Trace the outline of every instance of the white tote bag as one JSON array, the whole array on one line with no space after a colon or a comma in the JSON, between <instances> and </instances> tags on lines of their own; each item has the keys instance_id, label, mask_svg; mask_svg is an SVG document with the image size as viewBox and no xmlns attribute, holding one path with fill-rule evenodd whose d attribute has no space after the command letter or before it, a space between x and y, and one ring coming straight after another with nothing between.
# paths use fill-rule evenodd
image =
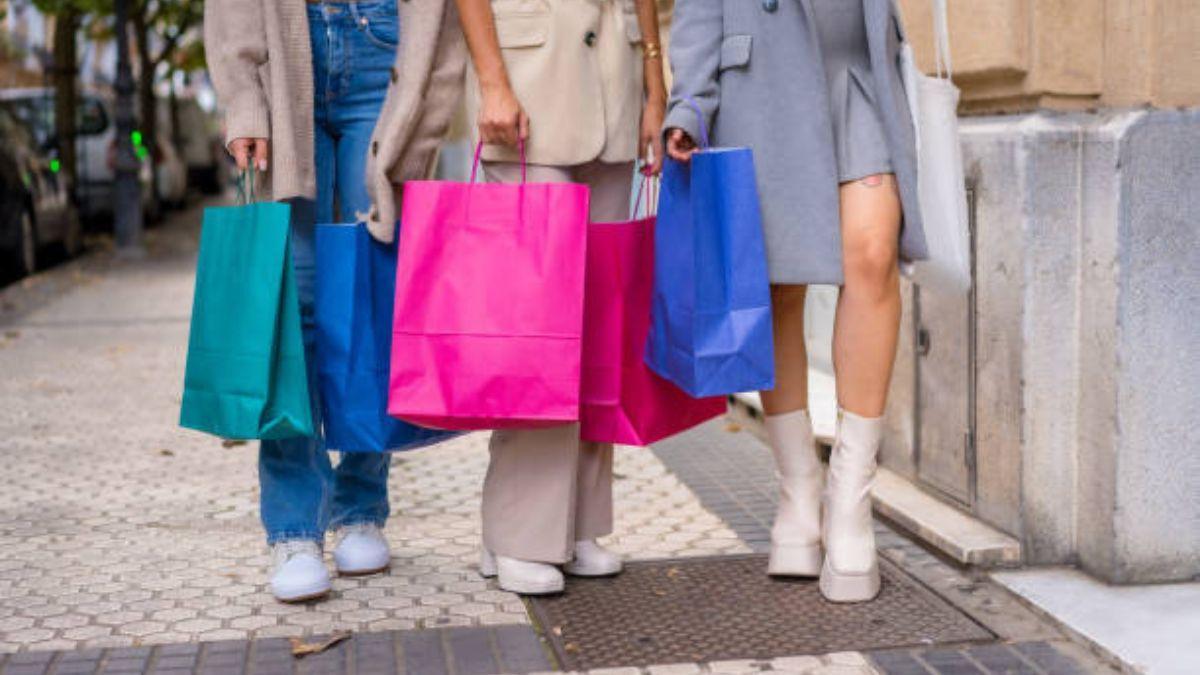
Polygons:
<instances>
[{"instance_id":1,"label":"white tote bag","mask_svg":"<svg viewBox=\"0 0 1200 675\"><path fill-rule=\"evenodd\" d=\"M911 45L903 44L901 54L904 83L916 132L918 163L918 191L929 258L916 263L913 278L919 285L935 287L944 291L967 293L972 283L965 177L959 136L957 112L960 93L953 83L949 41L946 0L933 0L936 53L936 76L925 76L917 69Z\"/></svg>"}]
</instances>

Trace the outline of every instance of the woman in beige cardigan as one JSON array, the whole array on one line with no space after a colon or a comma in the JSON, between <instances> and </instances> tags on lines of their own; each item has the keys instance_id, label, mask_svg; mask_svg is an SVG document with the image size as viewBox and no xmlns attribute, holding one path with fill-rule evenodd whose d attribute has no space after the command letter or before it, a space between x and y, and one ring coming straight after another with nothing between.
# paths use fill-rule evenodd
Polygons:
<instances>
[{"instance_id":1,"label":"woman in beige cardigan","mask_svg":"<svg viewBox=\"0 0 1200 675\"><path fill-rule=\"evenodd\" d=\"M591 218L596 221L623 220L628 214L635 160L654 144L654 158L662 158L660 132L665 106L665 90L655 2L646 0L457 0L475 68L468 75L468 108L477 120L477 137L484 142L484 172L490 182L520 181L518 142L524 142L528 163L528 180L538 182L582 182L591 188ZM622 560L595 541L612 531L612 445L580 442L577 423L547 429L495 431L490 442L491 460L482 495L484 549L480 569L485 576L498 575L501 588L529 595L562 591L563 571L580 577L617 574ZM658 159L647 170L658 171Z\"/></svg>"},{"instance_id":2,"label":"woman in beige cardigan","mask_svg":"<svg viewBox=\"0 0 1200 675\"><path fill-rule=\"evenodd\" d=\"M211 76L225 112L227 145L242 170L252 164L269 179L273 199L292 202L292 258L300 299L311 382L314 378L312 313L315 223L365 219L373 236L388 243L395 237L395 190L402 181L428 177L460 94L465 58L456 12L450 0L207 0L204 30ZM387 492L388 454L348 453L333 467L321 437L262 442L259 457L262 519L273 554L272 591L282 601L301 601L328 594L331 580L321 558L326 529L336 529L335 563L340 574L362 574L383 571L391 556L381 530L389 512ZM320 419L320 402L313 400L316 419Z\"/></svg>"}]
</instances>

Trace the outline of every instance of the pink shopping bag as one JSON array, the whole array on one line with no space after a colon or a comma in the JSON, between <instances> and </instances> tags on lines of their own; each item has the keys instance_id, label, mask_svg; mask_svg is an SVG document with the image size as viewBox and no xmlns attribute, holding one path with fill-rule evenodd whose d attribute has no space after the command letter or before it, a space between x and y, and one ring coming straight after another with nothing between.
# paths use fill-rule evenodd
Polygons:
<instances>
[{"instance_id":1,"label":"pink shopping bag","mask_svg":"<svg viewBox=\"0 0 1200 675\"><path fill-rule=\"evenodd\" d=\"M474 184L481 148L477 148L471 182L409 181L404 186L401 220L388 410L390 415L419 425L452 430L544 427L578 420L580 383L585 251L590 196L585 185L561 183L527 183L513 184Z\"/></svg>"},{"instance_id":2,"label":"pink shopping bag","mask_svg":"<svg viewBox=\"0 0 1200 675\"><path fill-rule=\"evenodd\" d=\"M726 411L725 397L695 399L649 369L644 360L645 346L650 327L654 269L655 216L623 222L592 224L588 229L580 429L582 440L644 446L687 429ZM639 189L638 203L646 189L646 178Z\"/></svg>"}]
</instances>

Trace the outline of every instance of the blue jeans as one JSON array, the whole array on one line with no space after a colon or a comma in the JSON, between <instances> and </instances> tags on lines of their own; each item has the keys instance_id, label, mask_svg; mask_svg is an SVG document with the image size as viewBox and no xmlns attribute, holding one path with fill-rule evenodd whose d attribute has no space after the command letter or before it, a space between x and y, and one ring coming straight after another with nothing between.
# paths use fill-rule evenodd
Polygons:
<instances>
[{"instance_id":1,"label":"blue jeans","mask_svg":"<svg viewBox=\"0 0 1200 675\"><path fill-rule=\"evenodd\" d=\"M374 128L388 88L399 36L396 0L366 1L307 5L312 52L315 99L315 152L317 200L293 200L292 257L297 282L315 420L319 429L321 417L315 370L313 304L315 276L314 223L344 222L369 209L370 202L365 185L365 166ZM322 437L262 441L259 456L262 519L269 543L294 539L323 540L327 529L361 523L383 525L389 514L387 479L390 456L386 453L343 453L337 467L332 465Z\"/></svg>"}]
</instances>

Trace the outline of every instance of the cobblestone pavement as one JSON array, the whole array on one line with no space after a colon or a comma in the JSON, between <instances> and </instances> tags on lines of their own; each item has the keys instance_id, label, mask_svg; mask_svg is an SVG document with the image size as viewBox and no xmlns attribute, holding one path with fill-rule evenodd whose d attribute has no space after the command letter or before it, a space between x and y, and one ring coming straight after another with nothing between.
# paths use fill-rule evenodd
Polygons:
<instances>
[{"instance_id":1,"label":"cobblestone pavement","mask_svg":"<svg viewBox=\"0 0 1200 675\"><path fill-rule=\"evenodd\" d=\"M486 463L486 436L477 433L434 448L396 456L391 479L393 515L387 530L394 554L391 574L335 581L332 600L295 607L274 602L264 587L267 558L258 518L254 446L230 445L176 427L199 208L150 233L147 259L124 262L103 251L0 292L0 544L0 674L102 672L311 673L370 672L451 673L537 670L534 645L546 652L521 600L476 575L479 488ZM619 450L616 463L617 527L608 544L632 558L666 558L744 553L763 548L763 521L772 497L761 448L742 448L745 465L705 478L681 458L684 447ZM853 652L758 661L650 666L596 673L842 673L906 672L911 659L927 672L986 672L958 667L959 651L931 662L922 650L866 655ZM293 660L283 637L324 635L339 630L353 630L354 638L317 657ZM905 547L893 533L892 554L926 565L925 582L953 586L969 601L970 585ZM442 665L414 668L409 660L423 655ZM741 475L741 493L732 492L721 481ZM1047 637L1030 628L1016 637L1025 640ZM495 662L477 658L486 643Z\"/></svg>"},{"instance_id":2,"label":"cobblestone pavement","mask_svg":"<svg viewBox=\"0 0 1200 675\"><path fill-rule=\"evenodd\" d=\"M390 484L394 516L386 529L395 553L391 575L335 580L333 600L294 607L274 602L263 585L267 560L257 513L254 445L223 446L218 440L176 427L192 285L191 274L198 210L186 224L153 232L149 260L126 264L101 255L4 293L0 330L0 446L5 460L0 468L0 651L111 647L323 633L341 629L366 631L529 622L521 601L476 575L479 489L486 464L486 435L476 434L433 448L397 456ZM648 451L622 448L616 460L617 529L609 544L632 557L666 557L741 552L749 549ZM21 306L40 284L62 286L58 298Z\"/></svg>"}]
</instances>

